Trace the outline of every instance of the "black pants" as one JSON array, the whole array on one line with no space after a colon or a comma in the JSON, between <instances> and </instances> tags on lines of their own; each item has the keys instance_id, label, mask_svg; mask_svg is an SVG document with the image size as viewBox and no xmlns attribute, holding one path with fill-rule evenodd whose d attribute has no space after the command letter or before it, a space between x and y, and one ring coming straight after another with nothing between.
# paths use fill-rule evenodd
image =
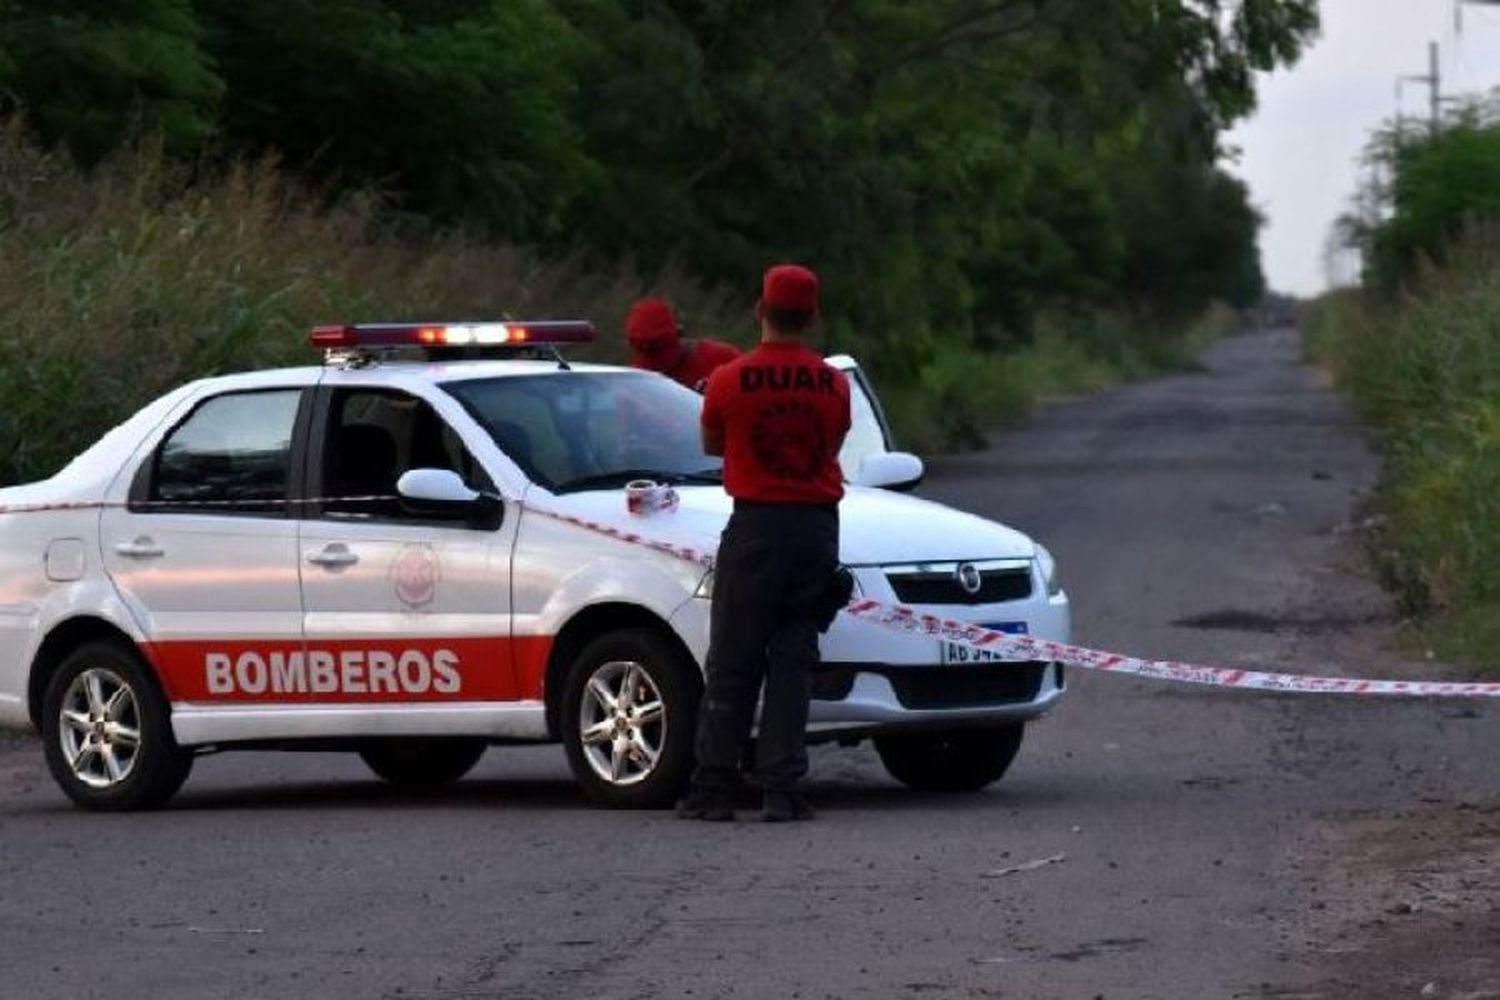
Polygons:
<instances>
[{"instance_id":1,"label":"black pants","mask_svg":"<svg viewBox=\"0 0 1500 1000\"><path fill-rule=\"evenodd\" d=\"M752 725L757 698L764 683L764 697L756 746L756 771L765 788L790 789L807 771L805 740L811 677L819 659L816 605L838 563L838 520L836 508L790 505L737 506L722 535L716 562L705 695L700 710L693 785L701 791L730 791L740 783L740 765Z\"/></svg>"}]
</instances>

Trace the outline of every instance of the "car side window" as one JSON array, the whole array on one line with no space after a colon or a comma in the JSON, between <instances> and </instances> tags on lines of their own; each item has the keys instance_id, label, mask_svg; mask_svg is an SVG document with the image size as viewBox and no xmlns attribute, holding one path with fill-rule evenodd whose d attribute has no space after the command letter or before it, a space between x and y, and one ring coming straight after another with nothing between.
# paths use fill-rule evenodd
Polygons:
<instances>
[{"instance_id":1,"label":"car side window","mask_svg":"<svg viewBox=\"0 0 1500 1000\"><path fill-rule=\"evenodd\" d=\"M394 390L353 388L335 390L331 395L318 484L313 487L326 515L387 520L433 520L432 512L416 513L405 507L396 492L396 482L404 472L421 467L454 470L472 490L494 492L493 484L457 434L425 400Z\"/></svg>"},{"instance_id":2,"label":"car side window","mask_svg":"<svg viewBox=\"0 0 1500 1000\"><path fill-rule=\"evenodd\" d=\"M148 499L167 508L190 509L200 504L205 513L261 513L283 516L289 495L292 440L302 393L300 388L232 393L213 397L200 404L186 419L168 434L157 451Z\"/></svg>"}]
</instances>

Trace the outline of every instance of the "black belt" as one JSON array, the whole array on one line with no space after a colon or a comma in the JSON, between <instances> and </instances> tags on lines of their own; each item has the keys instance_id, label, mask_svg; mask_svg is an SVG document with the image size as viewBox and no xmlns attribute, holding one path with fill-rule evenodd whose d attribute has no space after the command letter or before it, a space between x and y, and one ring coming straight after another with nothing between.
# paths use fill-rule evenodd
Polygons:
<instances>
[{"instance_id":1,"label":"black belt","mask_svg":"<svg viewBox=\"0 0 1500 1000\"><path fill-rule=\"evenodd\" d=\"M837 514L839 505L835 502L770 501L735 498L733 502L733 509L737 511L748 510L801 510Z\"/></svg>"}]
</instances>

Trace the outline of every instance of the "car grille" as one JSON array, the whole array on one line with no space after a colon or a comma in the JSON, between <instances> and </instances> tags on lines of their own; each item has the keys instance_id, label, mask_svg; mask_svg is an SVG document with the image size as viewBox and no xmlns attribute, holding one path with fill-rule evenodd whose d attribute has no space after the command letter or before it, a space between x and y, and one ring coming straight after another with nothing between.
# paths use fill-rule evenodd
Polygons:
<instances>
[{"instance_id":1,"label":"car grille","mask_svg":"<svg viewBox=\"0 0 1500 1000\"><path fill-rule=\"evenodd\" d=\"M903 707L911 709L945 709L1028 702L1036 697L1048 664L1038 661L960 666L926 666L906 667L866 664L824 664L813 674L813 699L836 701L845 699L852 690L855 675L860 672L876 673L886 677Z\"/></svg>"},{"instance_id":2,"label":"car grille","mask_svg":"<svg viewBox=\"0 0 1500 1000\"><path fill-rule=\"evenodd\" d=\"M960 584L955 565L939 569L893 570L887 572L887 577L899 601L908 604L947 605L951 604L970 605L998 603L1028 598L1032 592L1032 578L1029 565L979 568L980 588L971 594Z\"/></svg>"},{"instance_id":3,"label":"car grille","mask_svg":"<svg viewBox=\"0 0 1500 1000\"><path fill-rule=\"evenodd\" d=\"M969 667L947 667L891 668L886 672L903 707L917 709L950 708L1029 701L1037 695L1045 667L1044 663L998 663Z\"/></svg>"}]
</instances>

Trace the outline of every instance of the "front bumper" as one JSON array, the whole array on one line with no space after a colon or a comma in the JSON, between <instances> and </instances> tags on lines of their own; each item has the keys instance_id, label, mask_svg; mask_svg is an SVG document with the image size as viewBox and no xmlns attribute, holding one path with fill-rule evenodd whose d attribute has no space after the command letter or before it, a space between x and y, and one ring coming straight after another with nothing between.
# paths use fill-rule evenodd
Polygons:
<instances>
[{"instance_id":1,"label":"front bumper","mask_svg":"<svg viewBox=\"0 0 1500 1000\"><path fill-rule=\"evenodd\" d=\"M853 732L902 726L921 727L1020 722L1045 714L1066 691L1061 665L1041 663L993 663L958 667L941 665L909 666L825 664L815 682L809 717L809 734L847 735ZM820 689L829 676L850 675L847 691Z\"/></svg>"},{"instance_id":2,"label":"front bumper","mask_svg":"<svg viewBox=\"0 0 1500 1000\"><path fill-rule=\"evenodd\" d=\"M1039 717L1051 709L1066 691L1063 667L1043 662L946 663L939 639L897 632L842 613L820 642L823 662L814 677L808 734L830 739L893 728L1012 724ZM1019 600L977 605L910 605L915 611L984 624L1021 623L1030 636L1066 643L1071 640L1070 608L1066 593L1047 595L1040 579L1031 596ZM701 665L706 657L708 641L708 601L696 599L680 610L673 622ZM898 603L881 567L855 568L859 595L884 603Z\"/></svg>"}]
</instances>

